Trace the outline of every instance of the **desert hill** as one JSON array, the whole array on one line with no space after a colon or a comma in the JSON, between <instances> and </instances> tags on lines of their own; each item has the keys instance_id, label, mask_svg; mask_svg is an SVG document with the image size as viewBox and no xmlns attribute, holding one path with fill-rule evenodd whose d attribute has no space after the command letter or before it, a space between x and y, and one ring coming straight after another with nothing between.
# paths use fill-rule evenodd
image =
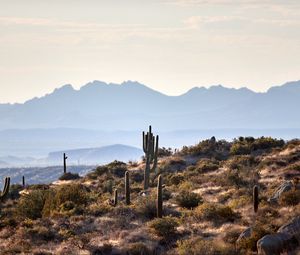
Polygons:
<instances>
[{"instance_id":1,"label":"desert hill","mask_svg":"<svg viewBox=\"0 0 300 255\"><path fill-rule=\"evenodd\" d=\"M298 179L300 175L300 142L296 140L286 141L264 137L257 139L250 137L240 137L231 142L216 140L214 137L192 146L186 146L175 152L165 149L159 149L157 169L150 174L150 186L148 190L143 189L145 161L126 163L115 161L105 165L99 166L85 176L80 178L70 173L62 176L61 180L48 185L31 185L24 187L12 184L6 199L1 203L0 234L0 246L1 254L168 254L211 254L255 254L258 247L260 254L267 243L265 238L271 238L275 235L284 236L285 242L278 249L289 249L293 254L297 254L300 226L298 224L300 212L300 193ZM157 190L162 191L163 209L163 218L157 218L156 200ZM125 174L128 170L130 185L130 206L125 203ZM253 196L254 185L258 190L258 196L255 200L259 209L254 213ZM158 174L161 174L162 190L157 188ZM292 221L290 225L284 225Z\"/></svg>"}]
</instances>

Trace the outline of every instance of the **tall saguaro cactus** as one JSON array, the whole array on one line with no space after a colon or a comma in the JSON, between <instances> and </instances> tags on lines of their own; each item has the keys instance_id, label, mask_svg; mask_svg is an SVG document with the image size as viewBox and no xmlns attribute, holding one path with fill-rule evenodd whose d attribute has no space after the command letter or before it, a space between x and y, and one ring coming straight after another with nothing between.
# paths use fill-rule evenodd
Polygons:
<instances>
[{"instance_id":1,"label":"tall saguaro cactus","mask_svg":"<svg viewBox=\"0 0 300 255\"><path fill-rule=\"evenodd\" d=\"M256 214L258 210L259 200L259 194L258 187L256 184L253 188L253 205L254 211Z\"/></svg>"},{"instance_id":2,"label":"tall saguaro cactus","mask_svg":"<svg viewBox=\"0 0 300 255\"><path fill-rule=\"evenodd\" d=\"M130 188L129 177L129 173L127 170L125 173L125 194L126 204L129 205L130 205Z\"/></svg>"},{"instance_id":3,"label":"tall saguaro cactus","mask_svg":"<svg viewBox=\"0 0 300 255\"><path fill-rule=\"evenodd\" d=\"M149 188L150 174L151 171L155 171L157 166L158 148L159 140L159 136L154 137L152 131L151 126L149 126L149 130L147 133L143 132L143 150L145 154L146 166L145 165L144 176L144 190L146 190Z\"/></svg>"},{"instance_id":4,"label":"tall saguaro cactus","mask_svg":"<svg viewBox=\"0 0 300 255\"><path fill-rule=\"evenodd\" d=\"M162 188L162 177L160 174L158 178L157 191L157 202L156 200L157 206L156 204L157 210L157 216L158 218L162 218L163 210L163 205Z\"/></svg>"},{"instance_id":5,"label":"tall saguaro cactus","mask_svg":"<svg viewBox=\"0 0 300 255\"><path fill-rule=\"evenodd\" d=\"M5 182L3 190L0 195L0 201L3 201L6 197L8 194L10 186L10 177L6 177L5 180Z\"/></svg>"},{"instance_id":6,"label":"tall saguaro cactus","mask_svg":"<svg viewBox=\"0 0 300 255\"><path fill-rule=\"evenodd\" d=\"M64 170L64 174L67 172L66 161L68 157L67 157L65 153L64 152L63 157Z\"/></svg>"}]
</instances>

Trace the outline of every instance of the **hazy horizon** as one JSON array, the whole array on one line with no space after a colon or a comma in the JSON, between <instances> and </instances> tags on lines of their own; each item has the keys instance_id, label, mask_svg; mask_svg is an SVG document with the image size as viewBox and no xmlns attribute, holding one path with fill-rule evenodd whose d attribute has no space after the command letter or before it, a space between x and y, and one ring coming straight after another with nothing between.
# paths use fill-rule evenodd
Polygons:
<instances>
[{"instance_id":1,"label":"hazy horizon","mask_svg":"<svg viewBox=\"0 0 300 255\"><path fill-rule=\"evenodd\" d=\"M28 99L46 94L62 84L72 84L77 89L86 82L99 79L109 82L118 83L129 79L136 80L168 95L178 95L195 86L207 86L218 84L233 88L246 87L255 91L265 91L272 86L299 79L300 61L300 2L291 0L285 1L248 1L220 0L205 1L201 0L163 0L147 1L143 0L113 1L78 0L76 3L65 0L51 2L34 0L22 1L13 0L1 3L0 16L1 39L0 44L0 102L23 102Z\"/></svg>"}]
</instances>

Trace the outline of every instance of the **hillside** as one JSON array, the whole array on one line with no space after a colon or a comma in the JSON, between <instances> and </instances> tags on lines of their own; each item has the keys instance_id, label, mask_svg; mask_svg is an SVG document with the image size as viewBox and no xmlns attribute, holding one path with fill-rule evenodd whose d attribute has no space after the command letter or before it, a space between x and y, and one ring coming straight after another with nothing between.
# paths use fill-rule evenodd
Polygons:
<instances>
[{"instance_id":1,"label":"hillside","mask_svg":"<svg viewBox=\"0 0 300 255\"><path fill-rule=\"evenodd\" d=\"M117 161L96 168L85 176L75 180L58 181L48 185L11 186L8 196L0 205L0 254L144 254L215 255L256 254L257 246L261 255L269 241L273 241L273 249L289 249L291 254L300 254L299 246L300 226L300 188L299 183L300 171L300 140L285 141L269 138L261 138L241 137L230 142L213 138L191 146L186 146L175 152L161 148L158 153L158 163L156 171L150 173L150 187L147 191L143 189L145 162L133 162L129 164ZM156 218L157 184L162 192L163 210L163 218ZM126 205L124 175L128 171L130 183L130 205ZM253 189L255 185L258 189L258 197L253 200ZM158 173L162 174L159 178L162 183L158 184ZM284 238L285 241L280 243L277 238ZM293 220L291 225L284 225ZM258 203L258 211L254 211Z\"/></svg>"},{"instance_id":2,"label":"hillside","mask_svg":"<svg viewBox=\"0 0 300 255\"><path fill-rule=\"evenodd\" d=\"M268 128L291 128L300 127L300 120L295 117L300 105L300 81L290 82L278 87L274 87L263 93L256 93L246 88L236 89L226 88L220 85L211 87L207 89L203 87L195 87L183 95L175 96L168 96L153 90L140 83L128 81L121 84L108 84L98 81L94 81L76 90L70 85L66 85L40 98L34 98L22 104L9 105L5 104L0 105L0 126L2 130L16 128L20 129L41 128L71 128L111 130L136 130L151 123L162 131L178 129L204 129L213 127L224 128L257 128L261 129Z\"/></svg>"}]
</instances>

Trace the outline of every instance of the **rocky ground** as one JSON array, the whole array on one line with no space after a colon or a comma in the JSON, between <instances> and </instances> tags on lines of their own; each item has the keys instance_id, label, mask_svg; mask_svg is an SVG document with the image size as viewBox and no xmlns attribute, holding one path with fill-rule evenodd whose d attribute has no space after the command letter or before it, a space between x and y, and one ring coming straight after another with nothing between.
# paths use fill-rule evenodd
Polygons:
<instances>
[{"instance_id":1,"label":"rocky ground","mask_svg":"<svg viewBox=\"0 0 300 255\"><path fill-rule=\"evenodd\" d=\"M298 182L300 175L300 141L296 140L286 142L270 138L249 138L239 138L232 142L217 141L213 138L190 147L185 147L175 153L167 149L160 149L157 170L150 175L150 187L147 191L143 190L145 162L130 162L126 164L118 161L97 168L82 178L72 180L72 174L49 185L32 185L25 187L18 185L11 185L8 196L0 203L0 254L159 254L200 254L212 255L257 254L299 254L300 234L300 188ZM156 218L156 209L157 177L160 173L163 181L163 218ZM125 204L124 177L126 170L130 174L131 205ZM256 214L253 207L253 188L256 184L259 192L259 205ZM116 202L113 195L116 189L118 193Z\"/></svg>"}]
</instances>

